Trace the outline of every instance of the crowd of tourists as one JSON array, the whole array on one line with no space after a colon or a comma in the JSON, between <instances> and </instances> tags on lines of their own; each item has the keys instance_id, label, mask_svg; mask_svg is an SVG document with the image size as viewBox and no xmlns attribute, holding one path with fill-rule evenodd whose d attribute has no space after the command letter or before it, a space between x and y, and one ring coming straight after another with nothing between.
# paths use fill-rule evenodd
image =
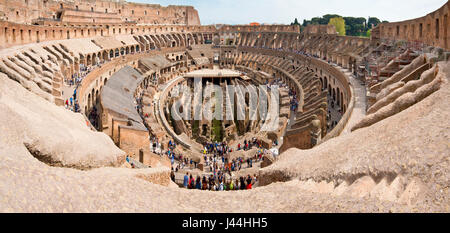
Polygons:
<instances>
[{"instance_id":1,"label":"crowd of tourists","mask_svg":"<svg viewBox=\"0 0 450 233\"><path fill-rule=\"evenodd\" d=\"M71 98L66 99L64 103L65 108L73 112L79 112L80 110L78 102L79 101L75 98L76 96L75 92L74 94L69 97Z\"/></svg>"},{"instance_id":2,"label":"crowd of tourists","mask_svg":"<svg viewBox=\"0 0 450 233\"><path fill-rule=\"evenodd\" d=\"M237 145L236 151L247 151L253 148L257 148L255 155L246 159L241 157L230 159L228 155L233 151L226 142L218 143L205 143L203 153L205 164L205 172L210 172L211 174L202 177L198 176L195 180L187 174L187 179L185 175L183 182L185 188L197 189L218 191L233 190L251 189L252 185L257 181L255 176L242 177L236 180L226 177L231 177L233 176L232 172L237 172L244 168L249 168L253 167L253 163L261 161L267 150L263 149L261 141L254 138L251 140L244 140L244 142ZM181 154L177 156L173 152L174 147L171 148L169 144L168 152L170 158L176 158L179 163L178 165L172 168L172 180L175 181L175 173L190 165L191 168L197 168L198 164L197 161L183 157ZM247 180L251 180L250 184Z\"/></svg>"},{"instance_id":3,"label":"crowd of tourists","mask_svg":"<svg viewBox=\"0 0 450 233\"><path fill-rule=\"evenodd\" d=\"M186 173L183 179L183 187L187 189L207 190L212 191L228 191L247 190L251 189L256 184L258 180L256 174L252 176L250 174L246 177L242 176L237 179L227 179L225 175L220 173L218 175L216 179L213 175L207 176L196 176L196 179L192 174ZM172 169L171 175L171 179L175 182L175 174Z\"/></svg>"}]
</instances>

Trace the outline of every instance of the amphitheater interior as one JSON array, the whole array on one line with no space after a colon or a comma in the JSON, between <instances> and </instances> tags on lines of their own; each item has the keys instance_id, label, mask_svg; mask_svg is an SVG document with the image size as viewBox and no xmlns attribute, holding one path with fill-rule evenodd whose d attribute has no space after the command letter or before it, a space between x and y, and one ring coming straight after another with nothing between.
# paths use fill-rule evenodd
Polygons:
<instances>
[{"instance_id":1,"label":"amphitheater interior","mask_svg":"<svg viewBox=\"0 0 450 233\"><path fill-rule=\"evenodd\" d=\"M7 1L0 1L0 172L0 212L448 212L450 207L450 101L450 43L449 24L450 2L424 17L393 23L382 23L372 30L371 38L339 36L333 26L311 25L305 28L288 25L201 25L197 10L189 6L164 6L102 0L76 1ZM244 141L258 140L264 149L280 155L265 154L263 161L230 176L256 175L257 179L252 190L217 192L179 188L185 173L210 175L202 150L206 142L225 142L234 150L229 157L252 158L257 150L235 150ZM174 151L195 162L177 172L175 182L171 178L172 162L166 153L169 142L178 144ZM221 119L189 118L201 108L221 109ZM192 100L190 94L195 92L200 79L202 98ZM262 114L265 105L270 113ZM253 101L256 108L249 107Z\"/></svg>"}]
</instances>

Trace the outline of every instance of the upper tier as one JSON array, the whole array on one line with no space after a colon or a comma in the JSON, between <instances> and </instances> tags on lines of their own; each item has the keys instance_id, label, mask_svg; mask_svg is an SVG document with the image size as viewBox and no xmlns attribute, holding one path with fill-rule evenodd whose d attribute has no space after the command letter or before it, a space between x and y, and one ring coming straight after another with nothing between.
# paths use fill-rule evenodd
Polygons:
<instances>
[{"instance_id":1,"label":"upper tier","mask_svg":"<svg viewBox=\"0 0 450 233\"><path fill-rule=\"evenodd\" d=\"M78 23L119 23L148 24L165 24L188 25L200 25L200 21L197 10L190 6L170 6L164 7L157 4L148 4L130 3L125 1L89 0L0 0L0 20L4 20L24 24L29 24L39 22L52 21Z\"/></svg>"},{"instance_id":2,"label":"upper tier","mask_svg":"<svg viewBox=\"0 0 450 233\"><path fill-rule=\"evenodd\" d=\"M414 19L398 22L379 24L372 32L372 39L382 39L401 40L412 41L446 49L446 50L450 50L449 34L450 24L448 17L450 14L450 0L447 3L437 10L422 17Z\"/></svg>"}]
</instances>

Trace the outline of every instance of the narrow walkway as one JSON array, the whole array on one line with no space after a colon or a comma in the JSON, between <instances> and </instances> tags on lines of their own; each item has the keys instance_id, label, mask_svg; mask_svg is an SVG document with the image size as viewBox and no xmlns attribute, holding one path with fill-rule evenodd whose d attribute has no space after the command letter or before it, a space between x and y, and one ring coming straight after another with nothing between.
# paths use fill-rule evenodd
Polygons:
<instances>
[{"instance_id":1,"label":"narrow walkway","mask_svg":"<svg viewBox=\"0 0 450 233\"><path fill-rule=\"evenodd\" d=\"M336 67L348 77L353 87L354 94L355 98L354 108L349 120L341 134L342 135L348 134L351 133L351 128L360 121L366 116L366 90L365 86L360 80L356 79L352 73L346 69L344 69L340 67Z\"/></svg>"},{"instance_id":2,"label":"narrow walkway","mask_svg":"<svg viewBox=\"0 0 450 233\"><path fill-rule=\"evenodd\" d=\"M75 90L75 86L70 86L63 84L61 89L62 93L62 96L61 97L63 100L64 101L68 99L72 96L73 96L74 90Z\"/></svg>"}]
</instances>

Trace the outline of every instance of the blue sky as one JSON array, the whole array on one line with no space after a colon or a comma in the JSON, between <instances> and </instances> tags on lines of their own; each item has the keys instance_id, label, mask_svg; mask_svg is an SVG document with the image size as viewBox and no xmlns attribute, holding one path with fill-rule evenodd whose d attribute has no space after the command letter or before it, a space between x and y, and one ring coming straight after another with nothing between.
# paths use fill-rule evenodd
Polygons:
<instances>
[{"instance_id":1,"label":"blue sky","mask_svg":"<svg viewBox=\"0 0 450 233\"><path fill-rule=\"evenodd\" d=\"M247 24L251 22L255 22L271 24L275 23L288 24L292 22L297 17L300 23L305 19L323 15L328 13L333 14L338 14L343 16L366 17L377 17L382 20L387 20L391 22L411 19L423 16L439 8L445 4L448 0L127 0L133 2L160 4L164 6L171 5L192 5L199 11L200 19L202 24L213 24L217 23L232 24Z\"/></svg>"}]
</instances>

